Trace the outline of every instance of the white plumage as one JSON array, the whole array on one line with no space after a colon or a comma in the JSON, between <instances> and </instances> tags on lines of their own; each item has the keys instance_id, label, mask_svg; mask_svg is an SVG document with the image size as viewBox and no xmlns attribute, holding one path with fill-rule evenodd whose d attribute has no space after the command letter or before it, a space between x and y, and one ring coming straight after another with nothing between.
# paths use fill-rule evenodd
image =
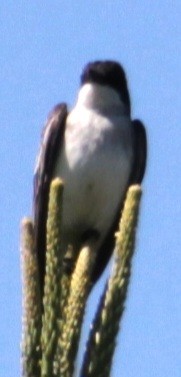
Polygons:
<instances>
[{"instance_id":1,"label":"white plumage","mask_svg":"<svg viewBox=\"0 0 181 377\"><path fill-rule=\"evenodd\" d=\"M109 87L96 84L85 84L80 91L76 105L67 118L63 145L61 153L57 160L53 175L63 178L65 185L63 204L63 224L62 229L63 247L66 247L68 243L79 246L81 239L81 235L88 229L94 228L99 232L100 236L95 246L99 247L113 221L128 183L132 165L133 154L131 121L126 108L117 92Z\"/></svg>"}]
</instances>

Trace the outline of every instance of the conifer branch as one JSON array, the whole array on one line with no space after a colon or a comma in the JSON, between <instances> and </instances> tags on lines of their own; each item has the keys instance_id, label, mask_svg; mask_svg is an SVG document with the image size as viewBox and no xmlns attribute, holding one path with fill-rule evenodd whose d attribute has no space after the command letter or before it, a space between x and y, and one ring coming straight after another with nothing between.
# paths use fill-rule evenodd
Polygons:
<instances>
[{"instance_id":1,"label":"conifer branch","mask_svg":"<svg viewBox=\"0 0 181 377\"><path fill-rule=\"evenodd\" d=\"M78 348L78 345L85 306L89 291L90 291L91 279L91 275L95 260L95 255L94 250L90 247L84 246L80 252L72 278L70 288L70 292L65 313L65 317L62 328L62 336L59 342L60 353L59 372L59 376L64 377L73 377L74 363Z\"/></svg>"},{"instance_id":2,"label":"conifer branch","mask_svg":"<svg viewBox=\"0 0 181 377\"><path fill-rule=\"evenodd\" d=\"M63 257L60 249L61 239L61 229L62 207L63 184L61 180L58 178L52 181L50 189L47 226L47 240L46 263L45 285L44 290L44 297L43 301L44 307L44 311L42 329L42 338L41 336L42 352L41 377L49 377L53 376L53 366L55 351L58 335L58 327L57 325L61 315L60 310L60 302L61 288L60 284L61 278L61 269Z\"/></svg>"},{"instance_id":3,"label":"conifer branch","mask_svg":"<svg viewBox=\"0 0 181 377\"><path fill-rule=\"evenodd\" d=\"M130 187L128 191L118 231L116 234L116 246L114 256L114 269L108 283L108 285L102 298L93 324L93 328L91 331L81 373L81 377L106 377L110 376L110 372L113 354L116 343L116 338L119 328L119 324L124 308L131 271L131 262L134 250L135 237L135 233L137 222L139 205L141 194L141 190L140 186L136 185Z\"/></svg>"},{"instance_id":4,"label":"conifer branch","mask_svg":"<svg viewBox=\"0 0 181 377\"><path fill-rule=\"evenodd\" d=\"M21 257L23 281L23 320L22 343L22 369L23 377L30 377L34 376L39 377L40 375L40 345L41 323L41 304L39 280L38 275L38 271L37 256L34 249L34 240L33 225L31 220L27 218L22 220L21 233Z\"/></svg>"},{"instance_id":5,"label":"conifer branch","mask_svg":"<svg viewBox=\"0 0 181 377\"><path fill-rule=\"evenodd\" d=\"M37 258L34 247L33 223L26 218L22 223L22 238L21 242L23 273L23 292L24 302L22 357L23 369L23 377L73 377L74 365L77 352L84 312L87 299L91 285L91 276L95 261L94 247L85 245L79 253L74 272L70 273L73 269L76 257L74 251L70 248L64 255L60 249L61 241L61 226L63 185L61 179L56 179L51 183L47 227L47 238L46 271L43 303L44 303L43 321L41 317L42 306L40 293ZM87 349L81 371L81 377L110 377L111 362L116 342L116 336L119 328L119 324L124 308L131 270L131 262L134 248L135 234L141 190L140 186L133 186L129 188L120 223L119 230L116 234L116 246L114 256L114 269L102 296L89 338ZM67 275L65 267L66 257L71 271Z\"/></svg>"}]
</instances>

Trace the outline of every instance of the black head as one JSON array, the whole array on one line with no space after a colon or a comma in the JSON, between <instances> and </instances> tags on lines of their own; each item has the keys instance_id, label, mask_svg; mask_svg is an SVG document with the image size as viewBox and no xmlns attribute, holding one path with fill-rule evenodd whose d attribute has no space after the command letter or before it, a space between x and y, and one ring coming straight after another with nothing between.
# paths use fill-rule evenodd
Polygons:
<instances>
[{"instance_id":1,"label":"black head","mask_svg":"<svg viewBox=\"0 0 181 377\"><path fill-rule=\"evenodd\" d=\"M122 100L128 107L130 110L130 100L125 73L121 65L117 62L113 61L107 61L98 61L92 62L86 65L81 76L81 85L85 84L86 83L96 83L101 85L108 86L116 90L120 96Z\"/></svg>"}]
</instances>

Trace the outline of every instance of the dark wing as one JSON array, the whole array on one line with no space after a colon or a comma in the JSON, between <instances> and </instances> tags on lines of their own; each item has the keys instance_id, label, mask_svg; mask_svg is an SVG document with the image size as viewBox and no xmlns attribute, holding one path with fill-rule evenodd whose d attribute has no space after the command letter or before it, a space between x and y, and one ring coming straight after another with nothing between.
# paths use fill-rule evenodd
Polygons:
<instances>
[{"instance_id":1,"label":"dark wing","mask_svg":"<svg viewBox=\"0 0 181 377\"><path fill-rule=\"evenodd\" d=\"M65 104L58 104L52 111L49 116L44 129L42 137L42 142L35 169L34 182L34 219L35 241L35 249L37 253L40 279L41 283L41 288L43 289L45 269L45 259L46 237L46 225L48 205L48 199L50 183L52 178L52 174L57 154L61 147L63 140L67 115L67 108Z\"/></svg>"},{"instance_id":2,"label":"dark wing","mask_svg":"<svg viewBox=\"0 0 181 377\"><path fill-rule=\"evenodd\" d=\"M141 184L145 172L147 156L147 144L146 131L144 126L141 121L137 120L132 121L134 139L133 140L134 146L133 150L134 150L133 164L131 173L130 178L128 183L128 187L133 184ZM121 202L113 223L97 254L97 258L94 269L93 273L92 282L96 282L101 275L105 268L112 254L115 242L115 233L118 228L120 218L120 214L124 204L124 200L121 200Z\"/></svg>"},{"instance_id":3,"label":"dark wing","mask_svg":"<svg viewBox=\"0 0 181 377\"><path fill-rule=\"evenodd\" d=\"M143 124L140 120L134 120L132 121L134 140L134 151L133 164L129 185L134 184L141 184L142 180L143 179L146 167L147 155L147 141L146 132L145 128Z\"/></svg>"}]
</instances>

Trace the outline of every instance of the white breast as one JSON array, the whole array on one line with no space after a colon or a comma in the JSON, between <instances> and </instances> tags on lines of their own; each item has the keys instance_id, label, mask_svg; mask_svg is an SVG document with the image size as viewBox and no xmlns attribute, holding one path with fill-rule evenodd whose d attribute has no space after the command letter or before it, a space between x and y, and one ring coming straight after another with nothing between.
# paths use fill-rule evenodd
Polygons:
<instances>
[{"instance_id":1,"label":"white breast","mask_svg":"<svg viewBox=\"0 0 181 377\"><path fill-rule=\"evenodd\" d=\"M60 176L63 178L65 185L63 207L63 237L65 243L74 243L74 238L79 238L84 231L91 228L97 229L101 235L101 239L103 239L112 223L128 181L130 174L132 162L132 143L131 124L128 116L117 114L106 116L83 106L76 106L67 119L64 143L61 154L57 161L54 173L54 176Z\"/></svg>"}]
</instances>

